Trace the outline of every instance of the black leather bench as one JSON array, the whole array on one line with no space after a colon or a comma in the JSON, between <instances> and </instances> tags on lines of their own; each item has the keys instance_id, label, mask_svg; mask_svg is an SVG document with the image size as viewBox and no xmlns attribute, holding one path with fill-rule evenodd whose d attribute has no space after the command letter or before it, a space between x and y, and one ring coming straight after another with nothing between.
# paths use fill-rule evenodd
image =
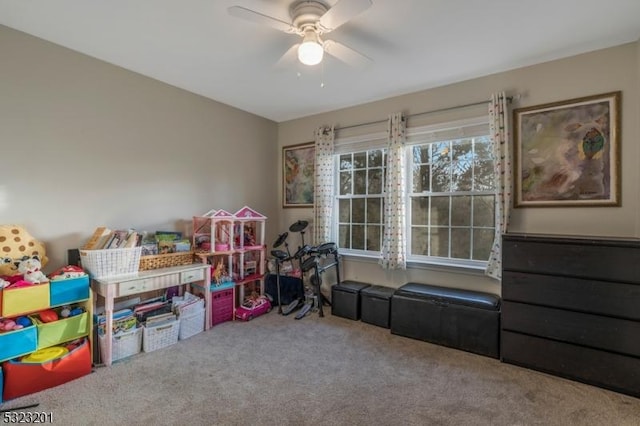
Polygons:
<instances>
[{"instance_id":1,"label":"black leather bench","mask_svg":"<svg viewBox=\"0 0 640 426\"><path fill-rule=\"evenodd\" d=\"M399 287L394 293L391 302L391 333L463 350L499 359L500 308L501 300L497 295L475 291L442 287L412 282Z\"/></svg>"}]
</instances>

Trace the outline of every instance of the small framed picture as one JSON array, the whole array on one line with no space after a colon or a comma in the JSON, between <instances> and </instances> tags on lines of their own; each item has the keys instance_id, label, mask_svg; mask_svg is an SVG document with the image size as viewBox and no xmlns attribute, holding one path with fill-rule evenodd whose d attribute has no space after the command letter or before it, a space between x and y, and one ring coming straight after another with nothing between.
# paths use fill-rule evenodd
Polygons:
<instances>
[{"instance_id":1,"label":"small framed picture","mask_svg":"<svg viewBox=\"0 0 640 426\"><path fill-rule=\"evenodd\" d=\"M620 197L620 172L621 91L608 93L517 109L513 111L514 133L514 207L619 206L621 202Z\"/></svg>"},{"instance_id":2,"label":"small framed picture","mask_svg":"<svg viewBox=\"0 0 640 426\"><path fill-rule=\"evenodd\" d=\"M283 147L282 163L283 165L283 208L298 207L313 207L314 203L314 182L315 160L315 144L312 142L307 143Z\"/></svg>"}]
</instances>

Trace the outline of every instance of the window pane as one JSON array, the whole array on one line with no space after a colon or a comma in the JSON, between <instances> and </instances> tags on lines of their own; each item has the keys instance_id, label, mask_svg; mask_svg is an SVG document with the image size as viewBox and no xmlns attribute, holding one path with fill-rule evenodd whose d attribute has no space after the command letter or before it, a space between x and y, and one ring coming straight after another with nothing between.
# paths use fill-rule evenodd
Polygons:
<instances>
[{"instance_id":1,"label":"window pane","mask_svg":"<svg viewBox=\"0 0 640 426\"><path fill-rule=\"evenodd\" d=\"M479 191L493 190L495 185L494 186L493 161L477 161L475 167L474 174L475 172L474 181L474 190Z\"/></svg>"},{"instance_id":2,"label":"window pane","mask_svg":"<svg viewBox=\"0 0 640 426\"><path fill-rule=\"evenodd\" d=\"M494 215L494 196L490 195L486 196L475 196L473 200L473 207L474 213L473 226L494 227L495 216Z\"/></svg>"},{"instance_id":3,"label":"window pane","mask_svg":"<svg viewBox=\"0 0 640 426\"><path fill-rule=\"evenodd\" d=\"M490 143L490 140L488 136L479 137L475 138L474 143L475 141L474 148L476 158L492 159L492 151Z\"/></svg>"},{"instance_id":4,"label":"window pane","mask_svg":"<svg viewBox=\"0 0 640 426\"><path fill-rule=\"evenodd\" d=\"M366 203L367 207L367 223L372 224L377 223L381 223L381 199L377 198L369 198Z\"/></svg>"},{"instance_id":5,"label":"window pane","mask_svg":"<svg viewBox=\"0 0 640 426\"><path fill-rule=\"evenodd\" d=\"M342 223L346 223L350 222L350 208L351 200L347 199L340 199L339 202L339 222Z\"/></svg>"},{"instance_id":6,"label":"window pane","mask_svg":"<svg viewBox=\"0 0 640 426\"><path fill-rule=\"evenodd\" d=\"M354 194L366 194L366 174L367 174L366 170L357 170L355 171L354 172Z\"/></svg>"},{"instance_id":7,"label":"window pane","mask_svg":"<svg viewBox=\"0 0 640 426\"><path fill-rule=\"evenodd\" d=\"M451 198L452 205L451 208L451 226L471 226L471 196L455 196Z\"/></svg>"},{"instance_id":8,"label":"window pane","mask_svg":"<svg viewBox=\"0 0 640 426\"><path fill-rule=\"evenodd\" d=\"M383 163L382 158L383 160L382 151L380 150L374 150L369 152L368 161L368 166L371 167L382 167Z\"/></svg>"},{"instance_id":9,"label":"window pane","mask_svg":"<svg viewBox=\"0 0 640 426\"><path fill-rule=\"evenodd\" d=\"M429 191L430 188L429 183L430 165L413 165L413 192L420 193L420 192Z\"/></svg>"},{"instance_id":10,"label":"window pane","mask_svg":"<svg viewBox=\"0 0 640 426\"><path fill-rule=\"evenodd\" d=\"M429 199L426 197L413 197L411 200L411 225L427 225L428 215L428 203Z\"/></svg>"},{"instance_id":11,"label":"window pane","mask_svg":"<svg viewBox=\"0 0 640 426\"><path fill-rule=\"evenodd\" d=\"M354 153L353 156L353 164L354 168L366 168L366 152L362 152L360 153Z\"/></svg>"},{"instance_id":12,"label":"window pane","mask_svg":"<svg viewBox=\"0 0 640 426\"><path fill-rule=\"evenodd\" d=\"M365 223L365 199L361 198L359 199L352 199L352 223L361 223L359 224Z\"/></svg>"},{"instance_id":13,"label":"window pane","mask_svg":"<svg viewBox=\"0 0 640 426\"><path fill-rule=\"evenodd\" d=\"M417 255L428 255L428 228L424 227L411 227L411 250L412 254Z\"/></svg>"},{"instance_id":14,"label":"window pane","mask_svg":"<svg viewBox=\"0 0 640 426\"><path fill-rule=\"evenodd\" d=\"M352 193L351 182L351 172L340 172L340 195L345 195L350 194Z\"/></svg>"},{"instance_id":15,"label":"window pane","mask_svg":"<svg viewBox=\"0 0 640 426\"><path fill-rule=\"evenodd\" d=\"M479 229L475 228L473 234L473 259L485 261L489 260L490 253L493 242L494 236L494 229Z\"/></svg>"},{"instance_id":16,"label":"window pane","mask_svg":"<svg viewBox=\"0 0 640 426\"><path fill-rule=\"evenodd\" d=\"M438 257L449 257L449 228L445 228L431 227L431 234L429 239L431 250L430 255Z\"/></svg>"},{"instance_id":17,"label":"window pane","mask_svg":"<svg viewBox=\"0 0 640 426\"><path fill-rule=\"evenodd\" d=\"M375 251L380 251L381 247L381 226L373 226L369 225L367 228L367 245L366 250Z\"/></svg>"},{"instance_id":18,"label":"window pane","mask_svg":"<svg viewBox=\"0 0 640 426\"><path fill-rule=\"evenodd\" d=\"M463 140L452 142L452 165L451 169L452 173L452 191L470 191L472 187L473 171L473 157L472 144L470 139L465 139Z\"/></svg>"},{"instance_id":19,"label":"window pane","mask_svg":"<svg viewBox=\"0 0 640 426\"><path fill-rule=\"evenodd\" d=\"M350 226L348 225L339 225L339 247L347 249L351 248L350 243Z\"/></svg>"},{"instance_id":20,"label":"window pane","mask_svg":"<svg viewBox=\"0 0 640 426\"><path fill-rule=\"evenodd\" d=\"M413 151L413 162L417 164L422 163L428 163L429 161L429 145L423 145L421 146L414 146Z\"/></svg>"},{"instance_id":21,"label":"window pane","mask_svg":"<svg viewBox=\"0 0 640 426\"><path fill-rule=\"evenodd\" d=\"M443 192L448 191L451 187L451 162L449 158L449 142L439 142L432 145L433 153L432 166L431 187L433 192Z\"/></svg>"},{"instance_id":22,"label":"window pane","mask_svg":"<svg viewBox=\"0 0 640 426\"><path fill-rule=\"evenodd\" d=\"M471 230L467 228L451 228L451 257L459 259L470 259L471 253Z\"/></svg>"},{"instance_id":23,"label":"window pane","mask_svg":"<svg viewBox=\"0 0 640 426\"><path fill-rule=\"evenodd\" d=\"M449 197L431 197L430 221L430 225L449 226Z\"/></svg>"},{"instance_id":24,"label":"window pane","mask_svg":"<svg viewBox=\"0 0 640 426\"><path fill-rule=\"evenodd\" d=\"M364 229L366 228L362 225L352 225L352 249L364 250L365 246Z\"/></svg>"},{"instance_id":25,"label":"window pane","mask_svg":"<svg viewBox=\"0 0 640 426\"><path fill-rule=\"evenodd\" d=\"M383 177L382 168L376 169L370 169L369 172L368 190L368 194L382 194L382 181Z\"/></svg>"},{"instance_id":26,"label":"window pane","mask_svg":"<svg viewBox=\"0 0 640 426\"><path fill-rule=\"evenodd\" d=\"M352 166L351 154L344 154L340 156L340 170L349 170L353 167Z\"/></svg>"}]
</instances>

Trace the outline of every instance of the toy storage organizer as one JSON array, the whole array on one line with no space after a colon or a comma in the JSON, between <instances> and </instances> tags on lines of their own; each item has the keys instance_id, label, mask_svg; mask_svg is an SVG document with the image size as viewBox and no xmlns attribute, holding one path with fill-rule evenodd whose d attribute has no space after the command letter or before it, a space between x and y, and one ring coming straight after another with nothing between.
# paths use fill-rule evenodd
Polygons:
<instances>
[{"instance_id":1,"label":"toy storage organizer","mask_svg":"<svg viewBox=\"0 0 640 426\"><path fill-rule=\"evenodd\" d=\"M2 374L0 374L0 391L4 400L22 396L64 383L87 374L91 371L91 340L87 337L91 336L92 300L88 276L59 280L34 285L0 290L0 317L11 318L26 316L32 321L32 325L18 330L0 333L0 362L2 362ZM60 314L61 307L66 305L79 306L85 311L80 314L45 323L39 319L38 312L51 309ZM55 352L53 348L84 337L83 343L67 353L48 360L45 354ZM21 357L31 354L35 358L41 357L44 362L21 362Z\"/></svg>"}]
</instances>

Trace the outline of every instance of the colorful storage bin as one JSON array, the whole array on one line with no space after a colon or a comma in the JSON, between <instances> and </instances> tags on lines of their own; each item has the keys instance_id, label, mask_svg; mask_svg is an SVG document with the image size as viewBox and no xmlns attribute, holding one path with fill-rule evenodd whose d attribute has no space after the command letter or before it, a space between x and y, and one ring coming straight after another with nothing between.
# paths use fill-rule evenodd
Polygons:
<instances>
[{"instance_id":1,"label":"colorful storage bin","mask_svg":"<svg viewBox=\"0 0 640 426\"><path fill-rule=\"evenodd\" d=\"M80 345L58 358L40 363L36 362L24 362L17 360L6 361L3 365L5 379L4 383L3 398L7 400L30 394L65 383L90 373L92 367L89 341L85 339Z\"/></svg>"},{"instance_id":2,"label":"colorful storage bin","mask_svg":"<svg viewBox=\"0 0 640 426\"><path fill-rule=\"evenodd\" d=\"M34 325L17 330L0 333L0 362L20 356L35 351L37 348L37 327Z\"/></svg>"},{"instance_id":3,"label":"colorful storage bin","mask_svg":"<svg viewBox=\"0 0 640 426\"><path fill-rule=\"evenodd\" d=\"M37 342L37 350L79 338L88 334L89 330L89 316L87 312L84 313L52 322L46 323L40 321L36 315L31 316L32 321L36 324L38 337Z\"/></svg>"},{"instance_id":4,"label":"colorful storage bin","mask_svg":"<svg viewBox=\"0 0 640 426\"><path fill-rule=\"evenodd\" d=\"M55 280L50 282L50 302L51 306L57 306L71 303L87 299L89 298L89 289L90 285L88 276L72 278L67 279Z\"/></svg>"},{"instance_id":5,"label":"colorful storage bin","mask_svg":"<svg viewBox=\"0 0 640 426\"><path fill-rule=\"evenodd\" d=\"M47 283L36 284L20 287L8 287L3 289L2 308L0 316L7 317L12 317L45 309L50 306L50 285L48 281Z\"/></svg>"}]
</instances>

